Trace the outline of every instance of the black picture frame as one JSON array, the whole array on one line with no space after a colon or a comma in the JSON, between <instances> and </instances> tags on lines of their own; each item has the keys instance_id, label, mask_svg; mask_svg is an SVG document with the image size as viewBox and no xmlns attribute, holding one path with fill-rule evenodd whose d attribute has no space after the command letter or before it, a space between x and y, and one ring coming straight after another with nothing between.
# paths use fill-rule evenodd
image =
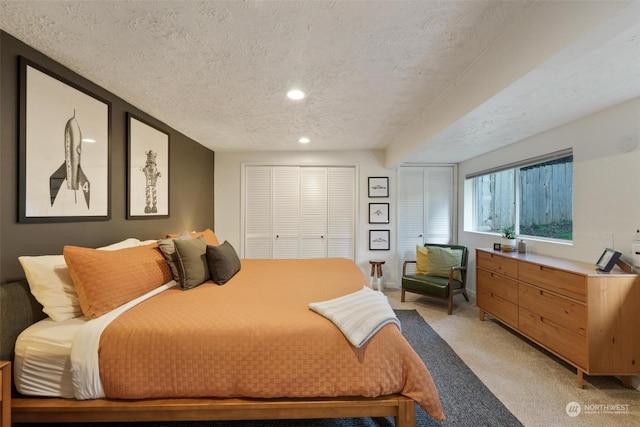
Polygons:
<instances>
[{"instance_id":1,"label":"black picture frame","mask_svg":"<svg viewBox=\"0 0 640 427\"><path fill-rule=\"evenodd\" d=\"M369 224L389 224L390 220L389 211L389 203L369 203Z\"/></svg>"},{"instance_id":2,"label":"black picture frame","mask_svg":"<svg viewBox=\"0 0 640 427\"><path fill-rule=\"evenodd\" d=\"M369 230L369 250L377 250L386 251L390 250L390 230Z\"/></svg>"},{"instance_id":3,"label":"black picture frame","mask_svg":"<svg viewBox=\"0 0 640 427\"><path fill-rule=\"evenodd\" d=\"M493 250L496 251L500 251L501 249L501 244L499 243L494 243L493 246Z\"/></svg>"},{"instance_id":4,"label":"black picture frame","mask_svg":"<svg viewBox=\"0 0 640 427\"><path fill-rule=\"evenodd\" d=\"M389 197L389 177L368 177L368 198L385 198Z\"/></svg>"},{"instance_id":5,"label":"black picture frame","mask_svg":"<svg viewBox=\"0 0 640 427\"><path fill-rule=\"evenodd\" d=\"M170 211L170 196L169 191L170 169L170 134L138 116L127 112L128 166L127 180L128 184L127 207L127 219L147 219L168 218Z\"/></svg>"},{"instance_id":6,"label":"black picture frame","mask_svg":"<svg viewBox=\"0 0 640 427\"><path fill-rule=\"evenodd\" d=\"M610 248L606 248L596 263L596 267L599 271L604 272L610 272L613 267L618 261L622 254L621 253Z\"/></svg>"},{"instance_id":7,"label":"black picture frame","mask_svg":"<svg viewBox=\"0 0 640 427\"><path fill-rule=\"evenodd\" d=\"M98 221L109 220L111 215L110 192L110 155L111 103L92 93L85 88L58 75L23 57L19 57L20 86L19 91L19 159L18 222L25 223Z\"/></svg>"}]
</instances>

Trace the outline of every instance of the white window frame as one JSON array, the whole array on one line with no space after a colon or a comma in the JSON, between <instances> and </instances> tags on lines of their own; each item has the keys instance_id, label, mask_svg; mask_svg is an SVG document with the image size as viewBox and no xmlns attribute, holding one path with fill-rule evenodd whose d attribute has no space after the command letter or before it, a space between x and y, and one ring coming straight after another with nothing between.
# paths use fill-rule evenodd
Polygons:
<instances>
[{"instance_id":1,"label":"white window frame","mask_svg":"<svg viewBox=\"0 0 640 427\"><path fill-rule=\"evenodd\" d=\"M521 196L518 181L520 169L525 167L547 162L569 156L573 156L573 150L570 148L555 152L485 170L467 174L465 177L464 188L464 204L465 208L464 225L464 231L482 234L500 235L500 232L477 230L476 194L476 178L482 176L509 170L515 170L514 177L514 199L513 222L517 235L532 240L546 241L567 244L572 244L573 240L533 235L522 235L519 233L520 229L520 200ZM573 209L572 211L572 223L573 221Z\"/></svg>"}]
</instances>

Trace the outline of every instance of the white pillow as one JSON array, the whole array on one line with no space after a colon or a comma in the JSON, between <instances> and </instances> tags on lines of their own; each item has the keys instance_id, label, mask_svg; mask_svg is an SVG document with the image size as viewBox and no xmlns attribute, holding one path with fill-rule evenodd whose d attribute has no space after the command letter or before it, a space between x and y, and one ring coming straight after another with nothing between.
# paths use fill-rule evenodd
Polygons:
<instances>
[{"instance_id":1,"label":"white pillow","mask_svg":"<svg viewBox=\"0 0 640 427\"><path fill-rule=\"evenodd\" d=\"M107 246L101 247L96 249L105 250L116 250L121 249L138 246L140 242L140 240L135 238L129 238L120 242L114 243Z\"/></svg>"},{"instance_id":2,"label":"white pillow","mask_svg":"<svg viewBox=\"0 0 640 427\"><path fill-rule=\"evenodd\" d=\"M45 255L43 256L22 256L18 259L25 273L32 294L43 307L43 311L54 321L62 321L82 316L82 311L63 255Z\"/></svg>"},{"instance_id":3,"label":"white pillow","mask_svg":"<svg viewBox=\"0 0 640 427\"><path fill-rule=\"evenodd\" d=\"M43 307L43 311L54 321L62 321L82 316L82 312L78 298L63 255L45 255L41 256L22 256L18 259L25 273L31 292L35 298ZM117 250L141 245L140 239L130 238L98 249L105 250ZM146 245L156 241L147 241Z\"/></svg>"}]
</instances>

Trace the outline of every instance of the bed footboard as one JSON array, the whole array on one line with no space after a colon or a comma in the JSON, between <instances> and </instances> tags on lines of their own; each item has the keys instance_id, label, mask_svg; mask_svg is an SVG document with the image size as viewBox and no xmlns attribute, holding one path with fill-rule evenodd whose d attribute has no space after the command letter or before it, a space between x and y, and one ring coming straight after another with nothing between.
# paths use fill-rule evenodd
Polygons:
<instances>
[{"instance_id":1,"label":"bed footboard","mask_svg":"<svg viewBox=\"0 0 640 427\"><path fill-rule=\"evenodd\" d=\"M348 397L315 399L159 399L133 401L109 400L104 399L81 401L52 398L17 398L12 400L12 414L13 422L21 423L48 422L64 423L81 422L130 422L220 420L293 419L371 417L381 417L394 416L396 427L415 427L415 401L401 395L391 395L375 398Z\"/></svg>"}]
</instances>

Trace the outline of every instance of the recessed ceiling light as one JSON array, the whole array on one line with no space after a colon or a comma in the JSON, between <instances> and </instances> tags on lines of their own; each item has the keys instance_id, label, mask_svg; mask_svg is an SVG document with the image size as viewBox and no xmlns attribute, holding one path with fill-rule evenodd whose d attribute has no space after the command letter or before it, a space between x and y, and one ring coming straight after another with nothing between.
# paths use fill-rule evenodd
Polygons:
<instances>
[{"instance_id":1,"label":"recessed ceiling light","mask_svg":"<svg viewBox=\"0 0 640 427\"><path fill-rule=\"evenodd\" d=\"M305 96L304 92L298 89L291 89L287 94L288 98L292 99L293 100L299 100L304 98Z\"/></svg>"},{"instance_id":2,"label":"recessed ceiling light","mask_svg":"<svg viewBox=\"0 0 640 427\"><path fill-rule=\"evenodd\" d=\"M83 137L82 142L91 143L95 143L96 141L96 140L89 138L84 138Z\"/></svg>"},{"instance_id":3,"label":"recessed ceiling light","mask_svg":"<svg viewBox=\"0 0 640 427\"><path fill-rule=\"evenodd\" d=\"M297 141L302 144L306 144L310 142L310 139L306 137L302 137Z\"/></svg>"}]
</instances>

